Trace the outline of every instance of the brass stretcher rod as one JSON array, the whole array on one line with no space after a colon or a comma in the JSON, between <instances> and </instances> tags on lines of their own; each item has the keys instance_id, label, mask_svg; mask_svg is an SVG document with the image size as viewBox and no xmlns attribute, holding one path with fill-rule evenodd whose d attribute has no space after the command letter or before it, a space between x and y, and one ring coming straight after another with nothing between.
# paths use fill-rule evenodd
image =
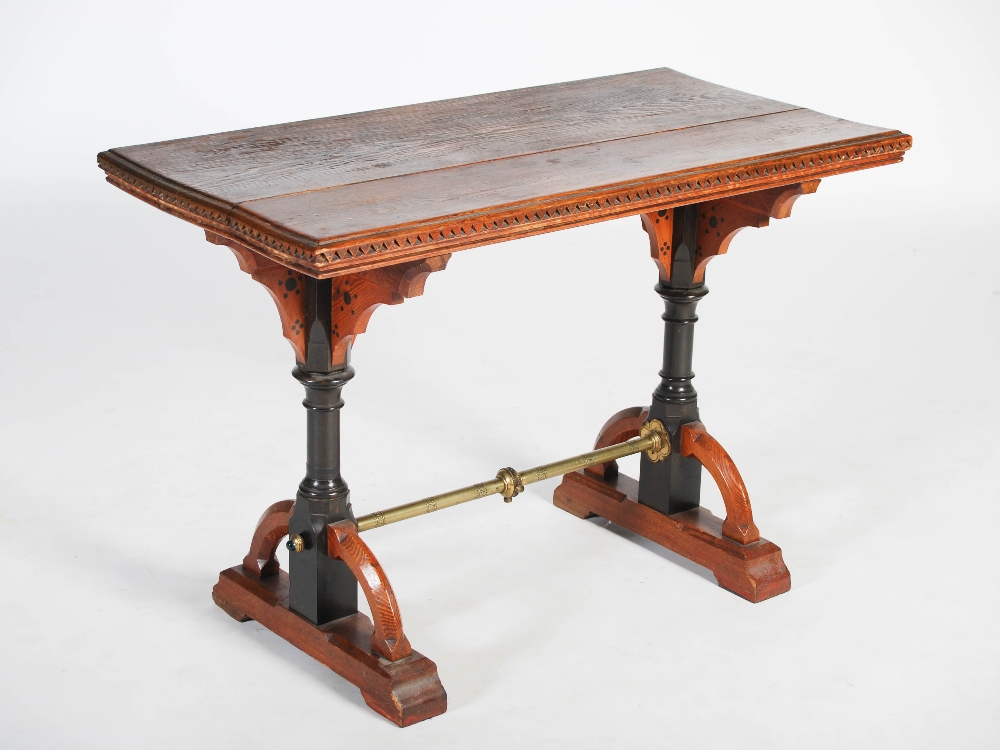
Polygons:
<instances>
[{"instance_id":1,"label":"brass stretcher rod","mask_svg":"<svg viewBox=\"0 0 1000 750\"><path fill-rule=\"evenodd\" d=\"M422 515L470 501L496 494L502 495L507 503L523 490L524 485L645 451L652 461L660 461L670 454L670 440L662 424L657 420L651 420L643 424L640 436L597 450L519 472L511 468L500 469L496 478L491 480L362 516L356 519L358 531L362 532Z\"/></svg>"}]
</instances>

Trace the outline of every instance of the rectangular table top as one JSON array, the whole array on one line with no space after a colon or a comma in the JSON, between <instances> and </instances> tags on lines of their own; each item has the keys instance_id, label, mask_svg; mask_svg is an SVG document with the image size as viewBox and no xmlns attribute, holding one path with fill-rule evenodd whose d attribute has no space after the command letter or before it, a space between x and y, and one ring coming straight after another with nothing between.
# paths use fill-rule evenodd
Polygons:
<instances>
[{"instance_id":1,"label":"rectangular table top","mask_svg":"<svg viewBox=\"0 0 1000 750\"><path fill-rule=\"evenodd\" d=\"M901 160L912 139L899 131L852 122L705 82L666 68L115 149L97 155L111 183L171 213L315 277L329 277L590 222L758 190Z\"/></svg>"}]
</instances>

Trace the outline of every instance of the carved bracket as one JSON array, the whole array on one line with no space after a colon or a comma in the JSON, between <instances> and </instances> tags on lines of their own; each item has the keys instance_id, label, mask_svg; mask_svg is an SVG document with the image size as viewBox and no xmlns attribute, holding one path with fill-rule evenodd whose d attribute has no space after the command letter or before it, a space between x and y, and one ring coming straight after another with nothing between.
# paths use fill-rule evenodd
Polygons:
<instances>
[{"instance_id":1,"label":"carved bracket","mask_svg":"<svg viewBox=\"0 0 1000 750\"><path fill-rule=\"evenodd\" d=\"M382 304L401 304L405 299L422 295L427 275L446 268L450 255L444 254L429 258L337 277L332 280L331 329L332 367L337 368L347 365L354 339L364 331L374 310ZM265 287L277 306L284 336L292 344L298 362L306 361L306 328L305 275L282 265L261 254L226 237L206 230L206 238L210 242L228 247L236 255L240 268Z\"/></svg>"},{"instance_id":2,"label":"carved bracket","mask_svg":"<svg viewBox=\"0 0 1000 750\"><path fill-rule=\"evenodd\" d=\"M354 523L346 520L327 525L327 542L329 555L343 560L354 574L365 594L372 614L374 630L371 640L371 649L390 661L397 661L412 654L412 649L403 631L399 607L387 576L368 546L359 537Z\"/></svg>"},{"instance_id":3,"label":"carved bracket","mask_svg":"<svg viewBox=\"0 0 1000 750\"><path fill-rule=\"evenodd\" d=\"M729 201L712 201L698 205L697 230L697 239L693 261L694 271L693 281L697 284L704 281L707 264L712 258L727 252L730 243L739 231L748 227L765 228L769 222L769 214L760 212Z\"/></svg>"},{"instance_id":4,"label":"carved bracket","mask_svg":"<svg viewBox=\"0 0 1000 750\"><path fill-rule=\"evenodd\" d=\"M674 210L670 208L640 215L643 228L649 236L651 256L657 265L660 278L665 281L669 281L673 263L673 224Z\"/></svg>"},{"instance_id":5,"label":"carved bracket","mask_svg":"<svg viewBox=\"0 0 1000 750\"><path fill-rule=\"evenodd\" d=\"M305 275L282 265L225 237L206 231L206 237L209 242L228 247L235 255L241 270L251 275L253 279L265 287L276 304L281 322L283 335L291 344L295 352L297 361L305 361L305 297L303 292L305 283Z\"/></svg>"},{"instance_id":6,"label":"carved bracket","mask_svg":"<svg viewBox=\"0 0 1000 750\"><path fill-rule=\"evenodd\" d=\"M701 422L693 422L681 426L681 441L680 450L682 455L695 458L706 468L716 481L723 499L727 515L722 527L722 534L743 545L760 540L760 533L753 521L748 491L734 462L727 452L707 431Z\"/></svg>"},{"instance_id":7,"label":"carved bracket","mask_svg":"<svg viewBox=\"0 0 1000 750\"><path fill-rule=\"evenodd\" d=\"M748 227L766 227L771 218L780 219L790 216L793 203L800 195L815 193L819 185L819 179L791 185L738 195L698 204L697 240L693 262L695 284L703 283L707 264L713 257L726 253L734 236L742 229ZM663 281L670 281L675 241L673 208L641 214L642 226L649 236L651 253Z\"/></svg>"},{"instance_id":8,"label":"carved bracket","mask_svg":"<svg viewBox=\"0 0 1000 750\"><path fill-rule=\"evenodd\" d=\"M346 365L355 338L366 330L367 324L375 310L382 304L399 305L406 299L423 295L425 282L429 274L446 268L450 255L442 255L425 259L338 277L332 279L331 322L332 364L336 367Z\"/></svg>"}]
</instances>

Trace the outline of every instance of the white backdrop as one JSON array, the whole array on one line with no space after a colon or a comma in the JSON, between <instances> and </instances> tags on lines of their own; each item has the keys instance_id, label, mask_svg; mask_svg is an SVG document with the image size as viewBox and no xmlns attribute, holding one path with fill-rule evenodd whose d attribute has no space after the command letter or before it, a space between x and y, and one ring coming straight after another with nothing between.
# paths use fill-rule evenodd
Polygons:
<instances>
[{"instance_id":1,"label":"white backdrop","mask_svg":"<svg viewBox=\"0 0 1000 750\"><path fill-rule=\"evenodd\" d=\"M995 535L1000 415L1000 264L993 227L998 196L996 5L984 2L700 3L276 3L179 1L168 3L4 3L0 50L4 291L0 298L0 558L6 573L0 615L0 745L61 748L349 746L366 747L986 747L1000 732ZM573 518L550 504L554 481L533 485L509 507L495 498L373 533L368 540L391 576L413 646L436 661L450 700L447 714L401 731L367 709L356 690L255 623L237 624L211 603L218 570L240 562L262 508L293 493L303 471L304 418L291 353L268 295L197 230L106 185L93 157L105 148L661 66L819 111L910 132L915 146L901 165L832 178L796 205L792 219L742 233L710 267L695 351L703 420L734 456L748 484L761 533L781 546L794 581L791 592L755 606L716 587L709 573L618 528ZM377 311L353 355L358 377L346 388L344 469L359 514L586 449L609 414L649 400L660 358L662 309L645 235L635 217L458 254L420 298Z\"/></svg>"}]
</instances>

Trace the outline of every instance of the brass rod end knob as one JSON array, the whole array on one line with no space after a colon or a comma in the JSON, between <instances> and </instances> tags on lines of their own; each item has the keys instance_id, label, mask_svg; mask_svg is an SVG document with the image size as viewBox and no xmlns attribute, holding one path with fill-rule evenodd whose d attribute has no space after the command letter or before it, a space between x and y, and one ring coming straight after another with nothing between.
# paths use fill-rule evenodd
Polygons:
<instances>
[{"instance_id":1,"label":"brass rod end knob","mask_svg":"<svg viewBox=\"0 0 1000 750\"><path fill-rule=\"evenodd\" d=\"M306 547L304 538L301 535L295 534L290 536L285 546L291 552L302 552Z\"/></svg>"},{"instance_id":2,"label":"brass rod end knob","mask_svg":"<svg viewBox=\"0 0 1000 750\"><path fill-rule=\"evenodd\" d=\"M640 437L651 437L653 441L653 445L646 452L649 459L653 462L658 462L669 456L671 452L670 438L662 422L656 419L652 419L644 423L640 429Z\"/></svg>"}]
</instances>

